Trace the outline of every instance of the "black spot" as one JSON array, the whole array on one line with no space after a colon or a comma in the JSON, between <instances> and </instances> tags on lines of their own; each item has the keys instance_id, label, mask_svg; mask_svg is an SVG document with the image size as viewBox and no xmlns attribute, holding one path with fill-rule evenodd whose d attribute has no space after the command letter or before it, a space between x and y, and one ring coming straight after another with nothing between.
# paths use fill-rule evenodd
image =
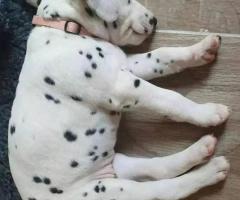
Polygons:
<instances>
[{"instance_id":1,"label":"black spot","mask_svg":"<svg viewBox=\"0 0 240 200\"><path fill-rule=\"evenodd\" d=\"M54 194L62 194L63 192L63 190L61 190L55 187L51 187L53 188L50 188L50 192Z\"/></svg>"},{"instance_id":2,"label":"black spot","mask_svg":"<svg viewBox=\"0 0 240 200\"><path fill-rule=\"evenodd\" d=\"M56 104L60 104L61 103L60 100L54 100L55 105Z\"/></svg>"},{"instance_id":3,"label":"black spot","mask_svg":"<svg viewBox=\"0 0 240 200\"><path fill-rule=\"evenodd\" d=\"M69 142L73 142L77 140L77 135L74 134L70 131L66 131L64 134L65 139Z\"/></svg>"},{"instance_id":4,"label":"black spot","mask_svg":"<svg viewBox=\"0 0 240 200\"><path fill-rule=\"evenodd\" d=\"M51 78L47 76L47 77L44 78L44 80L47 84L51 85L55 85L55 81Z\"/></svg>"},{"instance_id":5,"label":"black spot","mask_svg":"<svg viewBox=\"0 0 240 200\"><path fill-rule=\"evenodd\" d=\"M140 85L140 80L138 79L137 78L134 82L135 89L136 87L137 89Z\"/></svg>"},{"instance_id":6,"label":"black spot","mask_svg":"<svg viewBox=\"0 0 240 200\"><path fill-rule=\"evenodd\" d=\"M99 51L99 56L102 58L104 58L104 55L100 52Z\"/></svg>"},{"instance_id":7,"label":"black spot","mask_svg":"<svg viewBox=\"0 0 240 200\"><path fill-rule=\"evenodd\" d=\"M83 51L79 51L79 54L82 55L83 55Z\"/></svg>"},{"instance_id":8,"label":"black spot","mask_svg":"<svg viewBox=\"0 0 240 200\"><path fill-rule=\"evenodd\" d=\"M42 183L42 179L40 177L36 176L34 176L33 179L34 182L37 183Z\"/></svg>"},{"instance_id":9,"label":"black spot","mask_svg":"<svg viewBox=\"0 0 240 200\"><path fill-rule=\"evenodd\" d=\"M38 200L35 198L28 198L28 200Z\"/></svg>"},{"instance_id":10,"label":"black spot","mask_svg":"<svg viewBox=\"0 0 240 200\"><path fill-rule=\"evenodd\" d=\"M152 54L150 53L148 53L147 56L149 58L151 58Z\"/></svg>"},{"instance_id":11,"label":"black spot","mask_svg":"<svg viewBox=\"0 0 240 200\"><path fill-rule=\"evenodd\" d=\"M79 163L78 162L73 160L70 165L71 165L72 168L74 168L78 167Z\"/></svg>"},{"instance_id":12,"label":"black spot","mask_svg":"<svg viewBox=\"0 0 240 200\"><path fill-rule=\"evenodd\" d=\"M163 70L160 70L159 73L162 74L163 74Z\"/></svg>"},{"instance_id":13,"label":"black spot","mask_svg":"<svg viewBox=\"0 0 240 200\"><path fill-rule=\"evenodd\" d=\"M94 146L94 149L97 150L98 148L98 146Z\"/></svg>"},{"instance_id":14,"label":"black spot","mask_svg":"<svg viewBox=\"0 0 240 200\"><path fill-rule=\"evenodd\" d=\"M86 56L90 61L92 59L92 55L91 54L87 54Z\"/></svg>"},{"instance_id":15,"label":"black spot","mask_svg":"<svg viewBox=\"0 0 240 200\"><path fill-rule=\"evenodd\" d=\"M128 105L123 106L124 109L128 109L132 106Z\"/></svg>"},{"instance_id":16,"label":"black spot","mask_svg":"<svg viewBox=\"0 0 240 200\"><path fill-rule=\"evenodd\" d=\"M71 96L71 99L78 102L82 102L83 101L81 97L77 96L73 95L75 96Z\"/></svg>"},{"instance_id":17,"label":"black spot","mask_svg":"<svg viewBox=\"0 0 240 200\"><path fill-rule=\"evenodd\" d=\"M131 0L128 0L128 4L131 4Z\"/></svg>"},{"instance_id":18,"label":"black spot","mask_svg":"<svg viewBox=\"0 0 240 200\"><path fill-rule=\"evenodd\" d=\"M89 196L88 195L87 191L86 193L85 191L82 196L85 197Z\"/></svg>"},{"instance_id":19,"label":"black spot","mask_svg":"<svg viewBox=\"0 0 240 200\"><path fill-rule=\"evenodd\" d=\"M88 78L92 78L92 74L89 72L85 72L85 77Z\"/></svg>"},{"instance_id":20,"label":"black spot","mask_svg":"<svg viewBox=\"0 0 240 200\"><path fill-rule=\"evenodd\" d=\"M120 188L121 193L123 190L123 188Z\"/></svg>"},{"instance_id":21,"label":"black spot","mask_svg":"<svg viewBox=\"0 0 240 200\"><path fill-rule=\"evenodd\" d=\"M108 28L108 25L106 21L104 21L104 27L107 28Z\"/></svg>"},{"instance_id":22,"label":"black spot","mask_svg":"<svg viewBox=\"0 0 240 200\"><path fill-rule=\"evenodd\" d=\"M51 14L51 17L54 18L59 18L60 16L58 13L58 12L53 13L55 14Z\"/></svg>"},{"instance_id":23,"label":"black spot","mask_svg":"<svg viewBox=\"0 0 240 200\"><path fill-rule=\"evenodd\" d=\"M106 187L104 186L102 186L101 189L102 192L105 192L106 191Z\"/></svg>"},{"instance_id":24,"label":"black spot","mask_svg":"<svg viewBox=\"0 0 240 200\"><path fill-rule=\"evenodd\" d=\"M112 104L112 99L109 99L109 103Z\"/></svg>"},{"instance_id":25,"label":"black spot","mask_svg":"<svg viewBox=\"0 0 240 200\"><path fill-rule=\"evenodd\" d=\"M116 21L114 21L113 24L114 29L117 29L118 26Z\"/></svg>"},{"instance_id":26,"label":"black spot","mask_svg":"<svg viewBox=\"0 0 240 200\"><path fill-rule=\"evenodd\" d=\"M50 40L47 40L46 43L46 45L50 44Z\"/></svg>"},{"instance_id":27,"label":"black spot","mask_svg":"<svg viewBox=\"0 0 240 200\"><path fill-rule=\"evenodd\" d=\"M90 17L94 17L94 12L88 7L85 8L85 9L87 13Z\"/></svg>"},{"instance_id":28,"label":"black spot","mask_svg":"<svg viewBox=\"0 0 240 200\"><path fill-rule=\"evenodd\" d=\"M51 180L50 179L45 177L44 179L43 177L43 182L47 185L51 184Z\"/></svg>"},{"instance_id":29,"label":"black spot","mask_svg":"<svg viewBox=\"0 0 240 200\"><path fill-rule=\"evenodd\" d=\"M81 36L83 39L87 39L87 37L83 35Z\"/></svg>"},{"instance_id":30,"label":"black spot","mask_svg":"<svg viewBox=\"0 0 240 200\"><path fill-rule=\"evenodd\" d=\"M92 67L93 69L97 69L97 64L96 63L92 63Z\"/></svg>"},{"instance_id":31,"label":"black spot","mask_svg":"<svg viewBox=\"0 0 240 200\"><path fill-rule=\"evenodd\" d=\"M100 191L100 189L98 185L96 187L95 185L94 191L97 193L101 192Z\"/></svg>"},{"instance_id":32,"label":"black spot","mask_svg":"<svg viewBox=\"0 0 240 200\"><path fill-rule=\"evenodd\" d=\"M88 129L85 134L87 136L91 136L95 134L96 133L96 129Z\"/></svg>"},{"instance_id":33,"label":"black spot","mask_svg":"<svg viewBox=\"0 0 240 200\"><path fill-rule=\"evenodd\" d=\"M93 161L97 161L99 157L97 156L96 156L91 160Z\"/></svg>"},{"instance_id":34,"label":"black spot","mask_svg":"<svg viewBox=\"0 0 240 200\"><path fill-rule=\"evenodd\" d=\"M44 10L48 8L48 5L47 5L42 9Z\"/></svg>"},{"instance_id":35,"label":"black spot","mask_svg":"<svg viewBox=\"0 0 240 200\"><path fill-rule=\"evenodd\" d=\"M93 111L92 110L91 115L96 115L97 113L97 111Z\"/></svg>"},{"instance_id":36,"label":"black spot","mask_svg":"<svg viewBox=\"0 0 240 200\"><path fill-rule=\"evenodd\" d=\"M139 102L137 99L135 102L135 104L136 106Z\"/></svg>"},{"instance_id":37,"label":"black spot","mask_svg":"<svg viewBox=\"0 0 240 200\"><path fill-rule=\"evenodd\" d=\"M108 156L108 152L104 152L102 155L102 157L107 157Z\"/></svg>"},{"instance_id":38,"label":"black spot","mask_svg":"<svg viewBox=\"0 0 240 200\"><path fill-rule=\"evenodd\" d=\"M103 128L99 130L100 135L101 134L104 134L105 130L105 128Z\"/></svg>"},{"instance_id":39,"label":"black spot","mask_svg":"<svg viewBox=\"0 0 240 200\"><path fill-rule=\"evenodd\" d=\"M138 64L140 62L136 61L135 64Z\"/></svg>"},{"instance_id":40,"label":"black spot","mask_svg":"<svg viewBox=\"0 0 240 200\"><path fill-rule=\"evenodd\" d=\"M154 69L154 73L157 73L158 72L157 69Z\"/></svg>"},{"instance_id":41,"label":"black spot","mask_svg":"<svg viewBox=\"0 0 240 200\"><path fill-rule=\"evenodd\" d=\"M149 16L146 12L145 15L146 17L150 17Z\"/></svg>"},{"instance_id":42,"label":"black spot","mask_svg":"<svg viewBox=\"0 0 240 200\"><path fill-rule=\"evenodd\" d=\"M158 63L160 63L160 59L157 58L156 61Z\"/></svg>"},{"instance_id":43,"label":"black spot","mask_svg":"<svg viewBox=\"0 0 240 200\"><path fill-rule=\"evenodd\" d=\"M60 100L56 99L52 96L48 94L45 94L45 98L50 101L52 101L56 104L59 104L60 102Z\"/></svg>"},{"instance_id":44,"label":"black spot","mask_svg":"<svg viewBox=\"0 0 240 200\"><path fill-rule=\"evenodd\" d=\"M10 128L10 134L13 135L15 133L16 129L14 125L13 124Z\"/></svg>"},{"instance_id":45,"label":"black spot","mask_svg":"<svg viewBox=\"0 0 240 200\"><path fill-rule=\"evenodd\" d=\"M88 156L94 156L95 154L96 153L92 151L88 153Z\"/></svg>"},{"instance_id":46,"label":"black spot","mask_svg":"<svg viewBox=\"0 0 240 200\"><path fill-rule=\"evenodd\" d=\"M172 60L169 62L173 64L173 63L176 61Z\"/></svg>"},{"instance_id":47,"label":"black spot","mask_svg":"<svg viewBox=\"0 0 240 200\"><path fill-rule=\"evenodd\" d=\"M99 47L96 47L97 52L98 51L102 51L103 50Z\"/></svg>"},{"instance_id":48,"label":"black spot","mask_svg":"<svg viewBox=\"0 0 240 200\"><path fill-rule=\"evenodd\" d=\"M50 188L51 193L55 193L54 194L58 192L58 189L56 188Z\"/></svg>"}]
</instances>

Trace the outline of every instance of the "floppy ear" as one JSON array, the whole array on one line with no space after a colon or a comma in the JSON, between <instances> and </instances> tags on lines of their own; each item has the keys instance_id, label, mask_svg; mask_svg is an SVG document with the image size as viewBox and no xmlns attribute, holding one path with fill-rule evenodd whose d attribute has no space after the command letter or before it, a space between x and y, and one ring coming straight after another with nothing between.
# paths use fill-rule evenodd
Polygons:
<instances>
[{"instance_id":1,"label":"floppy ear","mask_svg":"<svg viewBox=\"0 0 240 200\"><path fill-rule=\"evenodd\" d=\"M39 7L38 6L41 2L41 0L26 0L26 2L35 7Z\"/></svg>"},{"instance_id":2,"label":"floppy ear","mask_svg":"<svg viewBox=\"0 0 240 200\"><path fill-rule=\"evenodd\" d=\"M90 8L94 10L99 17L108 22L112 22L117 20L118 16L119 16L120 4L122 0L87 0L87 2Z\"/></svg>"}]
</instances>

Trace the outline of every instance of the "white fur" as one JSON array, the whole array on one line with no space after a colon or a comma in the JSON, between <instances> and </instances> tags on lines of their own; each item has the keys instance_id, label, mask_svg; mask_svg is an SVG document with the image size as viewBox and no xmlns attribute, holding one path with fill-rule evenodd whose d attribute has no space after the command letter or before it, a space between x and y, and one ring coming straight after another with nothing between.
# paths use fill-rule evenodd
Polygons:
<instances>
[{"instance_id":1,"label":"white fur","mask_svg":"<svg viewBox=\"0 0 240 200\"><path fill-rule=\"evenodd\" d=\"M148 109L180 122L187 122L205 127L218 125L226 120L229 115L227 107L223 105L213 104L199 104L192 101L175 92L157 87L144 80L150 79L175 73L187 68L203 65L214 60L220 44L219 37L211 35L199 43L192 46L179 48L160 48L150 53L134 55L127 55L118 47L100 39L95 39L87 36L83 37L44 27L36 27L32 32L28 41L26 57L20 77L9 125L9 158L12 174L22 198L32 200L52 199L71 200L83 199L96 200L100 199L133 200L150 200L155 199L170 200L181 199L193 193L206 186L214 184L225 179L230 166L223 157L213 159L206 165L185 175L175 178L195 166L207 161L214 152L217 139L212 136L206 136L183 152L164 158L143 159L137 158L131 158L121 154L115 154L114 148L121 111L134 111L138 109ZM113 4L108 4L95 7L94 1L89 0L90 7L95 9L101 18L88 16L84 9L87 5L85 1L63 0L42 0L38 10L38 14L51 19L51 14L58 13L60 18L75 20L83 25L91 32L104 39L120 45L131 44L137 44L143 41L154 28L148 21L154 16L137 2L133 1L128 6L128 1L118 4L117 10L117 28L112 27L111 20L115 20L116 16L104 15L104 10ZM140 183L132 180L147 179L156 180ZM108 27L106 28L101 17L108 21ZM144 33L143 28L148 28L148 34Z\"/></svg>"}]
</instances>

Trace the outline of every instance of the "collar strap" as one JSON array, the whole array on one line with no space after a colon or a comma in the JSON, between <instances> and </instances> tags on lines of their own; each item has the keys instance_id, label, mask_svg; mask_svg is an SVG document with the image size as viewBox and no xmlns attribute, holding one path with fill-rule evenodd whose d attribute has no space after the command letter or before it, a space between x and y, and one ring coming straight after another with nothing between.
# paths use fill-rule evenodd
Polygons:
<instances>
[{"instance_id":1,"label":"collar strap","mask_svg":"<svg viewBox=\"0 0 240 200\"><path fill-rule=\"evenodd\" d=\"M55 20L49 20L42 18L44 17L36 16L36 14L33 18L32 23L34 25L43 26L60 30L64 31L64 32L73 34L78 35L91 35L82 25L74 21Z\"/></svg>"}]
</instances>

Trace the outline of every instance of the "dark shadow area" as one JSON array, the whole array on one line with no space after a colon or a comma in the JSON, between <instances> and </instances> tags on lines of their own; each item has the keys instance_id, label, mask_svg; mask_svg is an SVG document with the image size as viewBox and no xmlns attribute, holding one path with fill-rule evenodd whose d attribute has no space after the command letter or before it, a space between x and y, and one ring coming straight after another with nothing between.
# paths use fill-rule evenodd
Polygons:
<instances>
[{"instance_id":1,"label":"dark shadow area","mask_svg":"<svg viewBox=\"0 0 240 200\"><path fill-rule=\"evenodd\" d=\"M19 75L24 59L26 46L26 42L30 31L32 27L31 24L31 19L34 11L31 7L26 4L24 0L0 0L0 200L21 200L13 182L10 171L8 161L8 153L7 144L8 122L10 115L11 108L14 97Z\"/></svg>"}]
</instances>

